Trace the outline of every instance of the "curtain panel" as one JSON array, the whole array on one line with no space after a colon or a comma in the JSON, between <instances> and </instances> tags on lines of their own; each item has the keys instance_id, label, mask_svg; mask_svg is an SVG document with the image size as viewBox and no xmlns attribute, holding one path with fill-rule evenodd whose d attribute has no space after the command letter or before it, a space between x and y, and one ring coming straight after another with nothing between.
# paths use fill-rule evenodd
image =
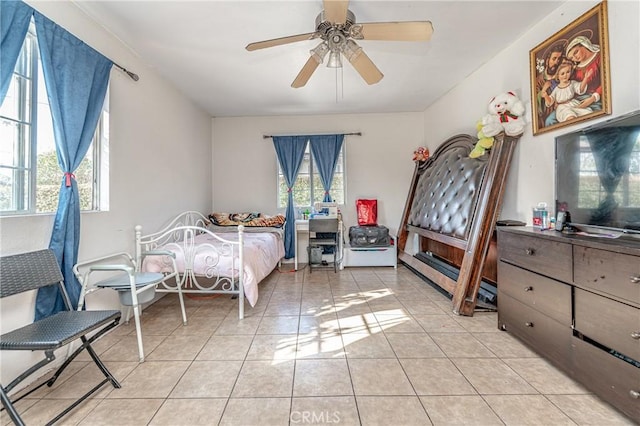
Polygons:
<instances>
[{"instance_id":1,"label":"curtain panel","mask_svg":"<svg viewBox=\"0 0 640 426\"><path fill-rule=\"evenodd\" d=\"M9 87L18 58L29 27L31 18L35 10L21 1L5 0L0 0L0 105L3 102Z\"/></svg>"},{"instance_id":2,"label":"curtain panel","mask_svg":"<svg viewBox=\"0 0 640 426\"><path fill-rule=\"evenodd\" d=\"M35 12L36 31L46 87L51 109L58 162L64 174L61 183L59 201L49 246L55 253L64 276L66 289L76 309L81 287L71 269L77 262L80 232L80 209L78 189L73 173L85 156L90 145L101 113L108 85L110 71L113 64L110 60L41 14ZM49 316L65 308L61 295L48 289L40 289L36 302L36 320Z\"/></svg>"},{"instance_id":3,"label":"curtain panel","mask_svg":"<svg viewBox=\"0 0 640 426\"><path fill-rule=\"evenodd\" d=\"M285 258L288 259L295 257L295 220L296 220L292 189L297 177L301 165L304 158L308 137L304 136L273 136L273 142L277 155L288 189L288 196L285 217L286 217L284 237L285 249Z\"/></svg>"},{"instance_id":4,"label":"curtain panel","mask_svg":"<svg viewBox=\"0 0 640 426\"><path fill-rule=\"evenodd\" d=\"M309 136L310 145L325 192L323 202L331 202L330 190L332 183L337 163L341 150L344 138L344 134L337 134L333 135L321 135Z\"/></svg>"}]
</instances>

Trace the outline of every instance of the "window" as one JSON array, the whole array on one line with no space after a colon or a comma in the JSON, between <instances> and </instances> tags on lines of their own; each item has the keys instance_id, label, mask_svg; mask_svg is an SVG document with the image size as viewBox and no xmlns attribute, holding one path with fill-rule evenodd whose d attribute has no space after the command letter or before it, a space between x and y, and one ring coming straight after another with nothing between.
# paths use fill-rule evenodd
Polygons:
<instances>
[{"instance_id":1,"label":"window","mask_svg":"<svg viewBox=\"0 0 640 426\"><path fill-rule=\"evenodd\" d=\"M61 185L63 174L59 167L55 147L52 119L38 50L35 27L32 23L19 56L8 92L0 108L0 215L48 213L57 211L59 190ZM108 149L108 129L109 121L107 93L102 115L99 121L91 146L82 162L74 173L79 191L81 210L96 210L107 208L106 193L101 196L99 183L108 181L106 164Z\"/></svg>"},{"instance_id":2,"label":"window","mask_svg":"<svg viewBox=\"0 0 640 426\"><path fill-rule=\"evenodd\" d=\"M321 202L324 197L324 191L321 180L316 164L308 143L306 149L299 173L293 188L293 194L294 202L296 207L312 207L315 202ZM329 191L333 201L339 204L344 204L345 196L345 144L343 143L337 162L331 187ZM285 208L287 203L287 185L280 166L276 158L278 165L278 208Z\"/></svg>"}]
</instances>

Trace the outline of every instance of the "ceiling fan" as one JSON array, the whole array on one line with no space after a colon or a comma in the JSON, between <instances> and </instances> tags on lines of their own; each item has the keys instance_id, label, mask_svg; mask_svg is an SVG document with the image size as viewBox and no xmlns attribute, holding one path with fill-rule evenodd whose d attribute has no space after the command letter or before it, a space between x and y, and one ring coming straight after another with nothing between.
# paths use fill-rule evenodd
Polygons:
<instances>
[{"instance_id":1,"label":"ceiling fan","mask_svg":"<svg viewBox=\"0 0 640 426\"><path fill-rule=\"evenodd\" d=\"M355 15L348 9L349 0L323 0L324 9L316 18L316 30L313 32L251 43L246 46L247 51L251 51L307 40L320 38L322 42L310 51L311 55L291 85L294 88L304 87L317 67L324 62L325 57L329 54L328 67L338 68L342 66L341 55L345 57L367 83L372 84L378 83L384 76L355 40L421 41L428 41L433 33L433 28L430 21L385 22L367 23L356 23Z\"/></svg>"}]
</instances>

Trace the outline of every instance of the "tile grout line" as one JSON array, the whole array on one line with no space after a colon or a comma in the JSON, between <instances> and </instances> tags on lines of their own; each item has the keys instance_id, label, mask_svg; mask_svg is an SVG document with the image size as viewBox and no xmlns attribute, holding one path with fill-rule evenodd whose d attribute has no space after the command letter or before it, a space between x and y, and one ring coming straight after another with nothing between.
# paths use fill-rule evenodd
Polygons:
<instances>
[{"instance_id":1,"label":"tile grout line","mask_svg":"<svg viewBox=\"0 0 640 426\"><path fill-rule=\"evenodd\" d=\"M346 351L344 351L344 341L338 318L336 312L336 319L338 323L338 329L340 333L340 338L342 342L342 345L344 353L345 361L353 394L353 399L358 420L359 424L362 425L362 418L360 413L360 409L356 395L355 386L353 382L353 376L352 376L348 357ZM334 306L335 304L335 300L333 288L330 285L329 287ZM357 284L360 289L359 285L358 285L356 281L356 286ZM353 277L350 272L351 277Z\"/></svg>"}]
</instances>

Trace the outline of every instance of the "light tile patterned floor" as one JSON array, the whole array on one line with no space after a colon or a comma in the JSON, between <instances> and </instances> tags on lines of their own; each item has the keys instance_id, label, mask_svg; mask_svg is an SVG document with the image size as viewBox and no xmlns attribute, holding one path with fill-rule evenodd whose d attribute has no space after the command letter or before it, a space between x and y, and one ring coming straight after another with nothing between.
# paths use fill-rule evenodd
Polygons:
<instances>
[{"instance_id":1,"label":"light tile patterned floor","mask_svg":"<svg viewBox=\"0 0 640 426\"><path fill-rule=\"evenodd\" d=\"M61 420L64 425L392 425L608 425L633 423L546 362L509 335L497 329L497 313L477 312L472 318L452 315L450 301L407 269L351 268L336 273L326 270L272 273L260 286L260 299L254 308L247 306L245 319L237 320L237 302L226 297L186 299L189 325L182 325L176 296L167 295L144 311L142 325L147 359L138 364L134 324L123 324L94 345L122 385L121 390L107 387ZM95 383L100 373L85 354L61 377L53 388L42 388L16 405L28 425L40 425ZM2 412L1 424L9 424L7 414Z\"/></svg>"}]
</instances>

